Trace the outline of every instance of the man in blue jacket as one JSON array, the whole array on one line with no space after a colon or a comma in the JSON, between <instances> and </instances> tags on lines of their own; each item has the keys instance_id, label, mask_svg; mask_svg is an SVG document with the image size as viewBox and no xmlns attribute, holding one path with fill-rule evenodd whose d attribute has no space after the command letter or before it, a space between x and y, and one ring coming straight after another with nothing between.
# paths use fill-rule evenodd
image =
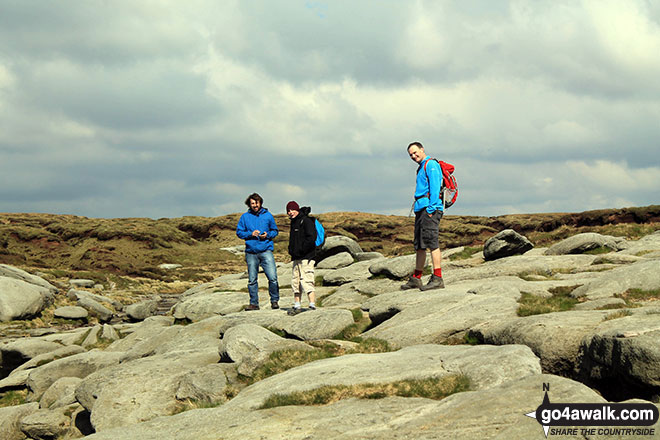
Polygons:
<instances>
[{"instance_id":1,"label":"man in blue jacket","mask_svg":"<svg viewBox=\"0 0 660 440\"><path fill-rule=\"evenodd\" d=\"M240 217L236 231L237 236L246 242L245 257L248 269L248 287L250 302L245 311L259 310L258 279L259 266L262 267L269 283L269 292L272 309L278 309L279 291L275 261L273 255L274 246L272 239L278 235L278 229L273 216L267 209L262 207L263 199L259 194L253 193L244 201L249 210Z\"/></svg>"},{"instance_id":2,"label":"man in blue jacket","mask_svg":"<svg viewBox=\"0 0 660 440\"><path fill-rule=\"evenodd\" d=\"M445 288L441 270L441 252L439 248L439 222L443 215L444 208L440 195L441 186L443 178L439 163L427 156L421 143L413 142L408 147L408 153L411 159L419 165L417 171L415 192L414 196L415 200L414 208L415 214L414 245L416 252L416 264L415 271L407 283L400 287L405 290L415 288L422 290ZM426 285L422 285L421 278L426 261L426 249L430 251L433 269L433 273Z\"/></svg>"}]
</instances>

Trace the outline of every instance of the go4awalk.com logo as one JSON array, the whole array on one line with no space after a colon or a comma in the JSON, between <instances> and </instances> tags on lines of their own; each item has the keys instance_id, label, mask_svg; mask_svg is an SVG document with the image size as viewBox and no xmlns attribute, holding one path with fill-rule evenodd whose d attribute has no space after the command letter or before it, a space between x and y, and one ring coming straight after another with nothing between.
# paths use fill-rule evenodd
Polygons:
<instances>
[{"instance_id":1,"label":"go4awalk.com logo","mask_svg":"<svg viewBox=\"0 0 660 440\"><path fill-rule=\"evenodd\" d=\"M526 416L536 419L543 428L546 438L550 435L573 435L592 436L596 435L631 436L654 436L657 429L650 427L658 423L659 412L657 407L650 403L551 403L547 393L550 389L550 384L544 383L543 388L545 395L543 401L534 412L527 413Z\"/></svg>"}]
</instances>

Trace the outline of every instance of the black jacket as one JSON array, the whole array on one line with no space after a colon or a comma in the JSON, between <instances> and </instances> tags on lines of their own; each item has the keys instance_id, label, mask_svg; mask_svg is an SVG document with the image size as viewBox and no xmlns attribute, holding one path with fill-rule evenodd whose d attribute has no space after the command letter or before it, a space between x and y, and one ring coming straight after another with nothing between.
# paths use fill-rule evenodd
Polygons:
<instances>
[{"instance_id":1,"label":"black jacket","mask_svg":"<svg viewBox=\"0 0 660 440\"><path fill-rule=\"evenodd\" d=\"M316 248L315 243L317 235L315 223L314 219L308 216L311 211L310 207L301 207L298 215L291 221L289 244L288 250L292 260L298 260L307 259L311 260L315 259L315 252Z\"/></svg>"}]
</instances>

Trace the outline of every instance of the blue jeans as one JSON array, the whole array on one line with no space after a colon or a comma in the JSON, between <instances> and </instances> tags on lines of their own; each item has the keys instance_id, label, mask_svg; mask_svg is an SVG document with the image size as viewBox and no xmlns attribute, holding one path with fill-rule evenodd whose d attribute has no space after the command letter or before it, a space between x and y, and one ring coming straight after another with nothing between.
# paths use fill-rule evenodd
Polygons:
<instances>
[{"instance_id":1,"label":"blue jeans","mask_svg":"<svg viewBox=\"0 0 660 440\"><path fill-rule=\"evenodd\" d=\"M250 300L250 304L255 305L259 305L258 290L258 281L259 265L263 268L265 274L269 282L268 288L271 302L279 301L279 289L275 262L272 251L265 251L260 253L245 253L245 258L248 269L248 288Z\"/></svg>"}]
</instances>

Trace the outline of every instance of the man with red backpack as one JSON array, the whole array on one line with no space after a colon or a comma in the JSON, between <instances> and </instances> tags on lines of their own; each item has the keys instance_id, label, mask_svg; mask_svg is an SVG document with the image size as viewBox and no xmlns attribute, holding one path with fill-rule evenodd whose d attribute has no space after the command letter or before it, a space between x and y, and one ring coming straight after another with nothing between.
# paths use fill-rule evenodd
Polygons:
<instances>
[{"instance_id":1,"label":"man with red backpack","mask_svg":"<svg viewBox=\"0 0 660 440\"><path fill-rule=\"evenodd\" d=\"M441 191L443 180L443 173L439 162L426 155L423 145L418 142L413 142L408 147L408 153L411 159L419 165L417 171L414 208L415 214L414 244L416 252L416 261L415 270L407 283L401 286L403 290L418 288L423 291L445 287L442 277L441 266L441 252L439 248L439 222L443 215L444 209ZM426 261L426 249L430 250L433 269L433 274L426 285L422 284L421 278Z\"/></svg>"}]
</instances>

